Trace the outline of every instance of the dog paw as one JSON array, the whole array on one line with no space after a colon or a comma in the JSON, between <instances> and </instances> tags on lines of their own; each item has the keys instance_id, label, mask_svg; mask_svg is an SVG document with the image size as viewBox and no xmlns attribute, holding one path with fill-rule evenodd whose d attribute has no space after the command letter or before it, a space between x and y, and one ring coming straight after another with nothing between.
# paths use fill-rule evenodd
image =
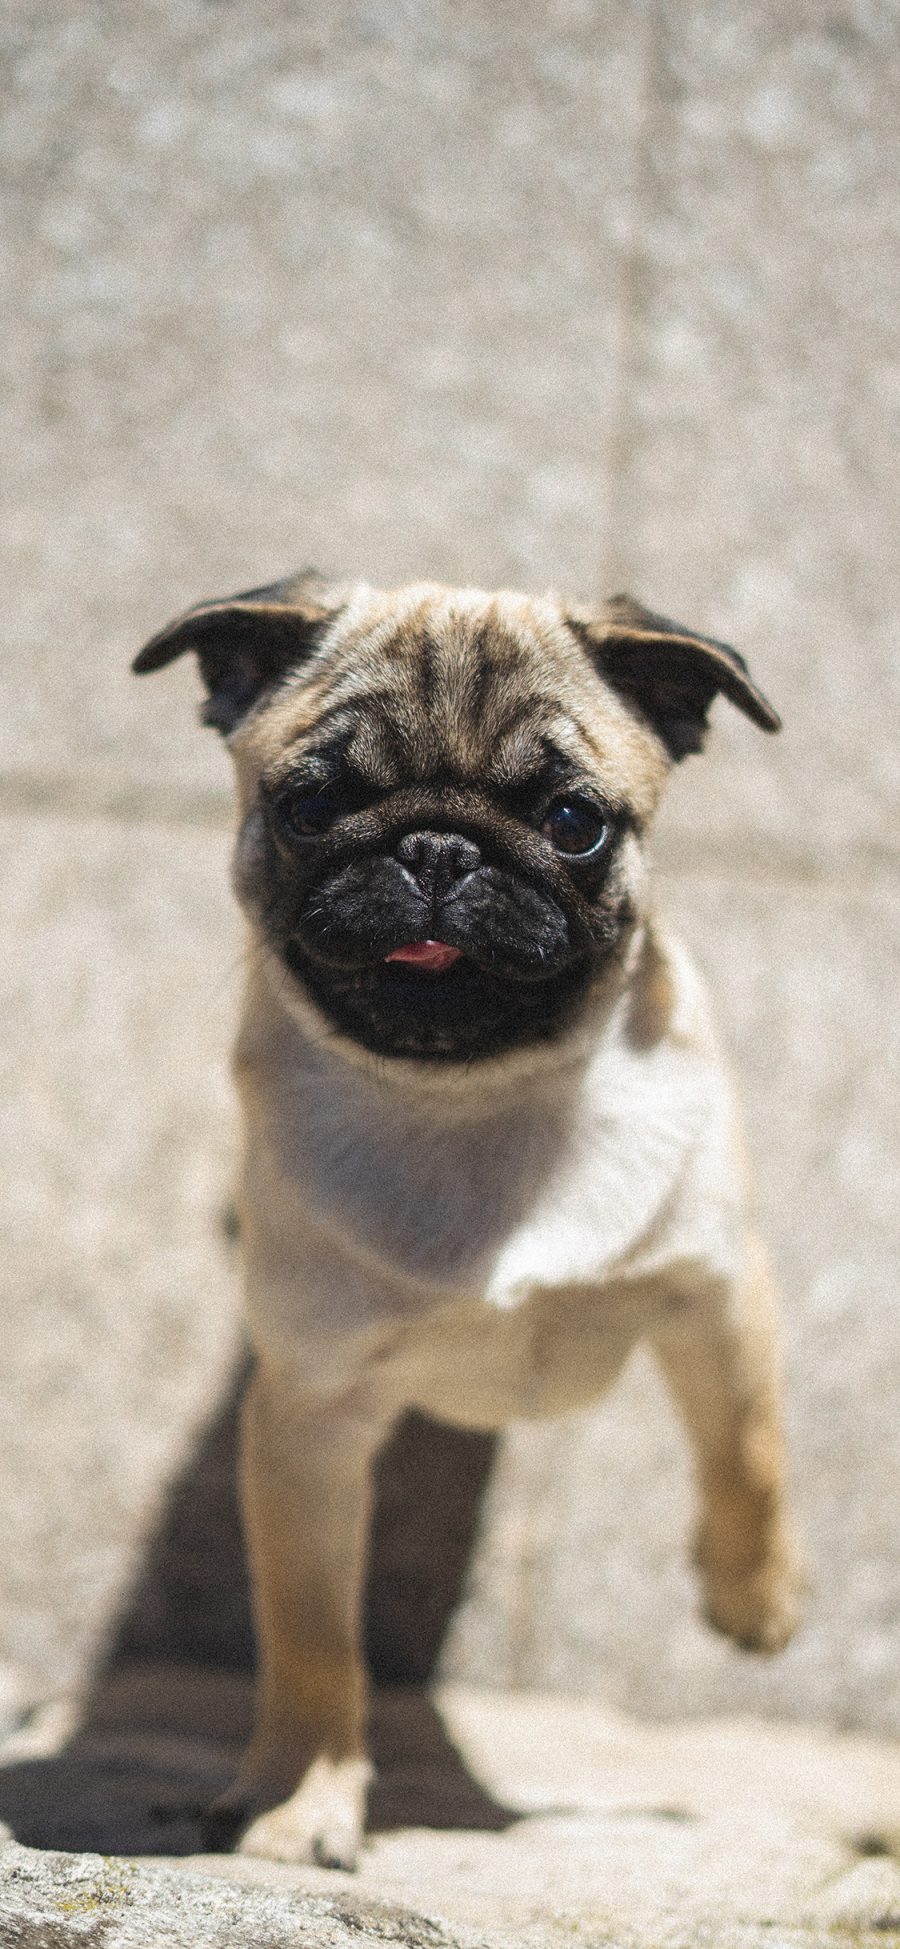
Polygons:
<instances>
[{"instance_id":1,"label":"dog paw","mask_svg":"<svg viewBox=\"0 0 900 1949\"><path fill-rule=\"evenodd\" d=\"M744 1649L773 1654L789 1643L800 1621L806 1584L802 1568L792 1550L785 1549L777 1555L767 1558L752 1566L732 1571L704 1569L705 1597L704 1613L709 1623Z\"/></svg>"},{"instance_id":2,"label":"dog paw","mask_svg":"<svg viewBox=\"0 0 900 1949\"><path fill-rule=\"evenodd\" d=\"M240 1780L208 1810L203 1823L204 1841L211 1851L232 1851L276 1861L351 1870L356 1866L364 1829L366 1787L371 1773L367 1760L357 1757L339 1761L322 1754L307 1769L298 1787L285 1798L277 1798L269 1785Z\"/></svg>"}]
</instances>

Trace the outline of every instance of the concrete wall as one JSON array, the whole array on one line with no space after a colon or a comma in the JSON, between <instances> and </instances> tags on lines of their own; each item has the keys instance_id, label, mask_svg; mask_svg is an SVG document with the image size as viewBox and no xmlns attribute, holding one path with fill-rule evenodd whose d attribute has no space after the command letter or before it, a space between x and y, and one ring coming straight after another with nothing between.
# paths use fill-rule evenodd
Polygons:
<instances>
[{"instance_id":1,"label":"concrete wall","mask_svg":"<svg viewBox=\"0 0 900 1949\"><path fill-rule=\"evenodd\" d=\"M737 643L787 720L784 738L767 742L720 706L711 750L676 778L657 844L661 897L709 970L746 1091L764 1218L784 1287L793 1471L816 1582L807 1629L782 1659L758 1668L696 1622L683 1550L689 1507L684 1456L656 1380L640 1362L596 1415L503 1440L468 1589L444 1653L452 1673L586 1689L656 1712L754 1707L900 1731L900 1314L897 1307L898 773L897 541L900 16L888 0L606 5L579 0L338 0L327 8L269 0L251 10L174 0L125 9L23 3L6 18L3 225L2 709L4 1321L0 1641L9 1705L82 1675L127 1608L166 1499L228 1387L238 1347L235 1270L222 1226L234 1140L225 1058L238 981L238 938L227 891L228 763L213 737L195 729L193 675L180 667L144 688L127 676L128 657L180 605L311 561L384 580L416 574L591 593L619 588ZM195 1541L214 1610L235 1577L228 1543Z\"/></svg>"}]
</instances>

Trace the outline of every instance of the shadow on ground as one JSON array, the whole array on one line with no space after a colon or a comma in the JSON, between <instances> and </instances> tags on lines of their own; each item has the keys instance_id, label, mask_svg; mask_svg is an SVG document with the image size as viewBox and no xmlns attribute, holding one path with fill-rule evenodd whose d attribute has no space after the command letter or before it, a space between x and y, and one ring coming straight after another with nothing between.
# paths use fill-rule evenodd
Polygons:
<instances>
[{"instance_id":1,"label":"shadow on ground","mask_svg":"<svg viewBox=\"0 0 900 1949\"><path fill-rule=\"evenodd\" d=\"M24 1845L111 1854L183 1854L200 1850L198 1812L227 1784L250 1726L254 1651L248 1581L235 1488L235 1459L239 1405L248 1371L244 1365L188 1466L173 1486L160 1524L77 1724L59 1750L20 1757L0 1770L0 1817ZM405 1825L499 1831L519 1816L492 1800L466 1769L425 1689L463 1586L494 1455L495 1437L447 1428L415 1414L402 1421L380 1460L365 1613L366 1652L373 1682L372 1743L377 1775L370 1802L369 1828L376 1832Z\"/></svg>"}]
</instances>

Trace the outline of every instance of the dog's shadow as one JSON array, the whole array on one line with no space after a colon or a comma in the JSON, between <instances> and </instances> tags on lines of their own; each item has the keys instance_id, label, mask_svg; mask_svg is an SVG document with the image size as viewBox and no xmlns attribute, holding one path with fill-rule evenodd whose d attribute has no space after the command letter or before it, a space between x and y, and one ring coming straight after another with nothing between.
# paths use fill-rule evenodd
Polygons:
<instances>
[{"instance_id":1,"label":"dog's shadow","mask_svg":"<svg viewBox=\"0 0 900 1949\"><path fill-rule=\"evenodd\" d=\"M226 1785L251 1725L254 1650L248 1583L235 1490L236 1419L247 1368L241 1368L227 1399L171 1492L103 1664L63 1746L52 1724L25 1729L19 1755L0 1768L0 1817L23 1845L107 1854L192 1854L200 1850L199 1811ZM461 1595L494 1456L495 1437L458 1431L411 1414L401 1423L380 1461L366 1604L366 1650L373 1683L371 1741L377 1774L367 1817L370 1832L408 1826L502 1830L520 1816L497 1802L473 1777L445 1730L428 1690L452 1613Z\"/></svg>"}]
</instances>

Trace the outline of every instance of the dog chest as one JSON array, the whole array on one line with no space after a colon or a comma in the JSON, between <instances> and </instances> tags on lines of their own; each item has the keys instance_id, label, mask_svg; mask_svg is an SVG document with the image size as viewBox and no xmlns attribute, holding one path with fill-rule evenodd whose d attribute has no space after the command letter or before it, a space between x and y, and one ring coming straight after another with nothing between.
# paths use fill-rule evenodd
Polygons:
<instances>
[{"instance_id":1,"label":"dog chest","mask_svg":"<svg viewBox=\"0 0 900 1949\"><path fill-rule=\"evenodd\" d=\"M648 1230L671 1193L708 1107L708 1073L695 1054L671 1045L640 1057L616 1048L571 1086L509 1098L496 1113L469 1120L405 1102L385 1088L327 1093L309 1072L269 1076L266 1090L247 1090L247 1200L256 1234L277 1233L279 1263L297 1289L297 1304L308 1310L327 1277L329 1310L343 1281L358 1295L341 1306L363 1315L428 1311L449 1301L476 1299L499 1311L517 1308L535 1291L601 1284Z\"/></svg>"}]
</instances>

